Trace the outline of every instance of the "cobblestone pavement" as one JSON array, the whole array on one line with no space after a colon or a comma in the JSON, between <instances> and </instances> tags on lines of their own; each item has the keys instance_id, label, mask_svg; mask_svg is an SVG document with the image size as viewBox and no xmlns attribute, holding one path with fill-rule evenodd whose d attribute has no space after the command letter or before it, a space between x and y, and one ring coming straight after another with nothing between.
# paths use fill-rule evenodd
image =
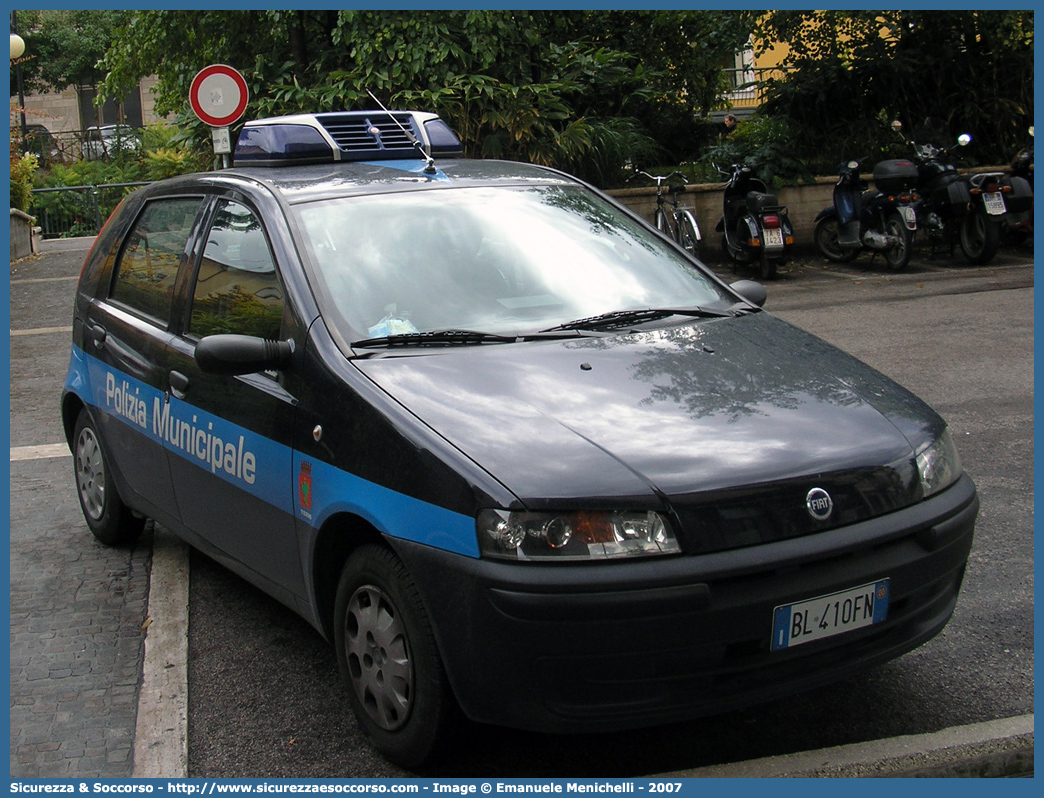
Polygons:
<instances>
[{"instance_id":1,"label":"cobblestone pavement","mask_svg":"<svg viewBox=\"0 0 1044 798\"><path fill-rule=\"evenodd\" d=\"M83 521L73 485L71 456L59 448L31 448L64 443L59 417L59 398L68 359L72 293L87 249L48 253L11 264L10 578L10 772L13 777L130 777L152 538L149 530L134 548L107 548L95 542Z\"/></svg>"}]
</instances>

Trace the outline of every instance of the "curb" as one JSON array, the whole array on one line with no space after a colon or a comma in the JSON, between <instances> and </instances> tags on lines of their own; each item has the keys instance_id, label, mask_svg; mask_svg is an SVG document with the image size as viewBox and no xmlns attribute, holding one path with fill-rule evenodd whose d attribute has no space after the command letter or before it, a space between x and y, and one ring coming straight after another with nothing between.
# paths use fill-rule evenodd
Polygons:
<instances>
[{"instance_id":1,"label":"curb","mask_svg":"<svg viewBox=\"0 0 1044 798\"><path fill-rule=\"evenodd\" d=\"M905 736L804 752L663 774L658 778L824 778L879 777L883 778L942 777L1019 777L1032 775L1034 767L1034 714L949 728L935 733Z\"/></svg>"},{"instance_id":2,"label":"curb","mask_svg":"<svg viewBox=\"0 0 1044 798\"><path fill-rule=\"evenodd\" d=\"M188 617L189 561L187 545L166 529L155 525L147 607L145 650L135 732L133 778L186 778L188 774L187 729L188 677Z\"/></svg>"}]
</instances>

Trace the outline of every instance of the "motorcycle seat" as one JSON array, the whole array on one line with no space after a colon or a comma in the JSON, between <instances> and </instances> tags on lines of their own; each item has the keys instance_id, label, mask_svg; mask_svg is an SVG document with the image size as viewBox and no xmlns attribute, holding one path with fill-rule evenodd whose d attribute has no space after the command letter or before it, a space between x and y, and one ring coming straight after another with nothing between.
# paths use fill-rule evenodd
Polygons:
<instances>
[{"instance_id":1,"label":"motorcycle seat","mask_svg":"<svg viewBox=\"0 0 1044 798\"><path fill-rule=\"evenodd\" d=\"M779 203L777 197L773 194L751 191L746 195L746 203L751 212L757 213L771 208L778 207Z\"/></svg>"}]
</instances>

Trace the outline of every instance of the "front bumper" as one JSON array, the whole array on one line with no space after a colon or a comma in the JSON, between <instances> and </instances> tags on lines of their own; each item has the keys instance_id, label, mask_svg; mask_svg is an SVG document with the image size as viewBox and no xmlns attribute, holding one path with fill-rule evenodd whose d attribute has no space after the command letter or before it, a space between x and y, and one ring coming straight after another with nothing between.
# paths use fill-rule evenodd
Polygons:
<instances>
[{"instance_id":1,"label":"front bumper","mask_svg":"<svg viewBox=\"0 0 1044 798\"><path fill-rule=\"evenodd\" d=\"M953 613L973 539L978 500L973 482L966 476L939 495L904 510L841 529L775 543L710 554L621 563L530 565L471 559L400 540L394 545L417 583L432 620L449 679L463 710L472 720L538 731L577 732L633 728L682 720L758 703L850 675L856 669L895 658L938 634ZM778 652L769 651L774 607L884 579L891 579L889 614L883 623Z\"/></svg>"}]
</instances>

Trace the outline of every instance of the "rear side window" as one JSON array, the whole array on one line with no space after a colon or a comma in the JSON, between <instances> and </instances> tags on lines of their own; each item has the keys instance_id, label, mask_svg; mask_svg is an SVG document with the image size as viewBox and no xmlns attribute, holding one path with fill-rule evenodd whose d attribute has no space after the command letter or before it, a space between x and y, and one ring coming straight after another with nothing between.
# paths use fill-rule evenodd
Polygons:
<instances>
[{"instance_id":1,"label":"rear side window","mask_svg":"<svg viewBox=\"0 0 1044 798\"><path fill-rule=\"evenodd\" d=\"M222 200L217 207L213 223L207 238L194 289L192 309L188 333L198 337L223 333L234 333L272 339L279 339L284 305L284 294L277 276L276 267L266 236L258 218L249 208L235 201Z\"/></svg>"},{"instance_id":2,"label":"rear side window","mask_svg":"<svg viewBox=\"0 0 1044 798\"><path fill-rule=\"evenodd\" d=\"M111 295L112 299L166 326L170 316L171 300L180 262L185 252L189 235L201 205L203 198L174 198L151 201L145 208L127 239L117 269Z\"/></svg>"}]
</instances>

